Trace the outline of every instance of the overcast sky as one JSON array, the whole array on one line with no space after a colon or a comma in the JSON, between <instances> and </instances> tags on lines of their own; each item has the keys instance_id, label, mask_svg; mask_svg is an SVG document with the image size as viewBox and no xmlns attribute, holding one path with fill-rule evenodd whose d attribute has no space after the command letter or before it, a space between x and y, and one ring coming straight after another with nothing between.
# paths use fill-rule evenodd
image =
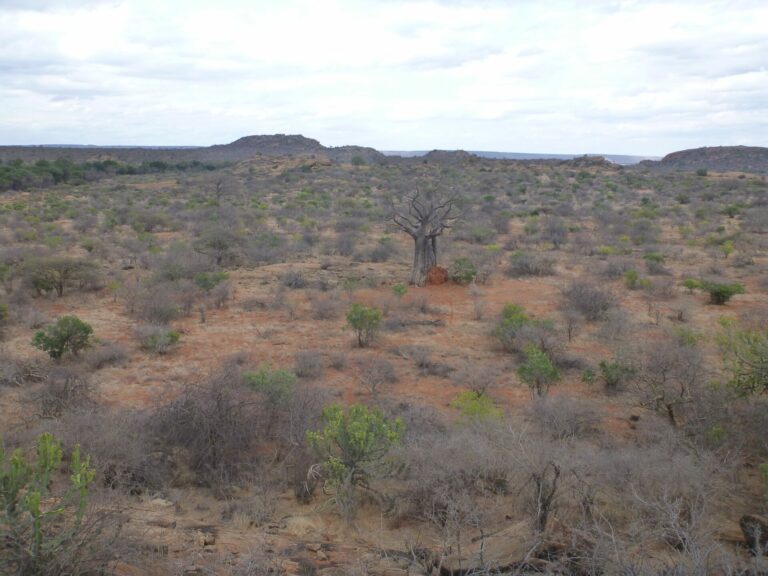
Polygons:
<instances>
[{"instance_id":1,"label":"overcast sky","mask_svg":"<svg viewBox=\"0 0 768 576\"><path fill-rule=\"evenodd\" d=\"M114 144L203 145L228 142L249 134L301 133L328 145L360 144L386 150L457 149L563 153L614 153L658 155L689 147L739 144L768 146L768 0L694 1L472 1L214 0L193 1L0 0L0 144Z\"/></svg>"}]
</instances>

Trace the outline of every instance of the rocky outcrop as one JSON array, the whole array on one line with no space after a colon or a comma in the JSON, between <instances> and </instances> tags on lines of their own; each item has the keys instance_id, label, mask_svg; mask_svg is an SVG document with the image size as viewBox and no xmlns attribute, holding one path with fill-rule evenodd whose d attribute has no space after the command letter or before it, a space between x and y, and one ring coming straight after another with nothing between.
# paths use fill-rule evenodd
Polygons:
<instances>
[{"instance_id":1,"label":"rocky outcrop","mask_svg":"<svg viewBox=\"0 0 768 576\"><path fill-rule=\"evenodd\" d=\"M717 147L705 147L680 151L669 154L658 161L643 161L638 165L642 168L663 171L694 171L705 170L715 172L740 172L764 174L768 172L768 148L762 147L738 146L721 146Z\"/></svg>"}]
</instances>

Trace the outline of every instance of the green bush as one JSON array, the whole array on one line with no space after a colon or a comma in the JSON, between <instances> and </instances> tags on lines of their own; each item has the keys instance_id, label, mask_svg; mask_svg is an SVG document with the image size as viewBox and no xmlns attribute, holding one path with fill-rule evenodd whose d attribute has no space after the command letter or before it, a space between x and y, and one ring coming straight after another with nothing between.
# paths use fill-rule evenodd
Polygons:
<instances>
[{"instance_id":1,"label":"green bush","mask_svg":"<svg viewBox=\"0 0 768 576\"><path fill-rule=\"evenodd\" d=\"M32 340L33 346L46 352L55 360L59 360L67 351L76 356L84 349L90 346L93 328L75 316L65 316L58 319L55 325L50 326L44 331L37 331Z\"/></svg>"},{"instance_id":2,"label":"green bush","mask_svg":"<svg viewBox=\"0 0 768 576\"><path fill-rule=\"evenodd\" d=\"M683 281L682 285L687 289L689 293L693 293L694 290L702 288L703 284L700 280L693 278L687 278Z\"/></svg>"},{"instance_id":3,"label":"green bush","mask_svg":"<svg viewBox=\"0 0 768 576\"><path fill-rule=\"evenodd\" d=\"M334 404L325 408L322 415L324 427L321 431L307 431L307 441L322 459L322 466L327 488L334 495L333 499L343 517L349 521L355 514L354 492L356 487L368 488L371 478L385 475L390 469L385 459L390 448L398 444L404 432L403 424L399 419L389 420L377 409L370 409L362 405L353 405L346 409Z\"/></svg>"},{"instance_id":4,"label":"green bush","mask_svg":"<svg viewBox=\"0 0 768 576\"><path fill-rule=\"evenodd\" d=\"M639 283L640 279L639 274L636 270L628 270L623 275L625 286L630 290L635 290L639 287Z\"/></svg>"},{"instance_id":5,"label":"green bush","mask_svg":"<svg viewBox=\"0 0 768 576\"><path fill-rule=\"evenodd\" d=\"M634 373L632 369L616 361L608 362L602 360L599 364L600 374L606 389L613 391L621 387Z\"/></svg>"},{"instance_id":6,"label":"green bush","mask_svg":"<svg viewBox=\"0 0 768 576\"><path fill-rule=\"evenodd\" d=\"M84 521L89 487L93 480L96 471L89 466L89 459L81 457L79 445L76 445L64 466L61 445L52 435L45 433L38 438L35 460L29 462L20 448L7 456L0 447L0 557L0 571L4 574L44 575L49 574L87 574L88 552L94 532ZM60 472L67 472L68 482L64 484L54 480Z\"/></svg>"},{"instance_id":7,"label":"green bush","mask_svg":"<svg viewBox=\"0 0 768 576\"><path fill-rule=\"evenodd\" d=\"M455 260L452 265L449 272L449 276L452 281L464 285L469 284L477 277L477 270L473 262L468 257L460 257Z\"/></svg>"},{"instance_id":8,"label":"green bush","mask_svg":"<svg viewBox=\"0 0 768 576\"><path fill-rule=\"evenodd\" d=\"M393 294L399 299L400 299L407 293L407 289L406 285L402 283L398 283L393 286L392 289Z\"/></svg>"},{"instance_id":9,"label":"green bush","mask_svg":"<svg viewBox=\"0 0 768 576\"><path fill-rule=\"evenodd\" d=\"M664 255L659 253L653 252L649 252L644 255L643 258L646 262L658 264L663 264L666 259Z\"/></svg>"},{"instance_id":10,"label":"green bush","mask_svg":"<svg viewBox=\"0 0 768 576\"><path fill-rule=\"evenodd\" d=\"M492 419L499 419L502 415L502 411L496 407L490 397L476 391L470 390L461 393L454 399L451 405L460 411L462 420L467 422L480 421Z\"/></svg>"},{"instance_id":11,"label":"green bush","mask_svg":"<svg viewBox=\"0 0 768 576\"><path fill-rule=\"evenodd\" d=\"M9 324L10 320L10 316L9 312L8 305L0 302L0 336L2 338L5 327Z\"/></svg>"},{"instance_id":12,"label":"green bush","mask_svg":"<svg viewBox=\"0 0 768 576\"><path fill-rule=\"evenodd\" d=\"M734 388L742 394L761 393L768 391L768 327L761 329L753 329L738 327L732 319L720 319L724 330L717 336L717 341L722 351L724 364L729 383Z\"/></svg>"},{"instance_id":13,"label":"green bush","mask_svg":"<svg viewBox=\"0 0 768 576\"><path fill-rule=\"evenodd\" d=\"M704 282L702 285L702 289L708 293L710 297L710 303L718 305L725 305L734 295L745 294L745 287L739 283L728 283Z\"/></svg>"},{"instance_id":14,"label":"green bush","mask_svg":"<svg viewBox=\"0 0 768 576\"><path fill-rule=\"evenodd\" d=\"M168 329L162 326L148 325L136 327L135 332L140 344L141 349L158 354L166 354L180 341L180 333L176 331Z\"/></svg>"},{"instance_id":15,"label":"green bush","mask_svg":"<svg viewBox=\"0 0 768 576\"><path fill-rule=\"evenodd\" d=\"M517 373L521 380L528 385L534 395L541 397L547 394L550 386L560 380L560 373L551 361L548 355L542 350L536 346L530 345L525 348L526 361L522 365L518 367Z\"/></svg>"},{"instance_id":16,"label":"green bush","mask_svg":"<svg viewBox=\"0 0 768 576\"><path fill-rule=\"evenodd\" d=\"M500 343L506 352L518 352L522 345L519 340L520 333L527 328L531 328L538 332L551 333L554 327L553 323L548 319L540 320L531 318L527 315L522 307L516 304L506 304L502 310L501 317L493 329L492 334Z\"/></svg>"},{"instance_id":17,"label":"green bush","mask_svg":"<svg viewBox=\"0 0 768 576\"><path fill-rule=\"evenodd\" d=\"M297 377L293 372L283 369L272 369L269 364L264 364L259 367L257 371L251 371L243 373L243 380L245 384L255 391L261 393L272 406L281 406L287 404L292 397L297 379Z\"/></svg>"},{"instance_id":18,"label":"green bush","mask_svg":"<svg viewBox=\"0 0 768 576\"><path fill-rule=\"evenodd\" d=\"M515 304L506 304L502 310L501 314L501 318L493 330L494 337L498 339L504 349L508 351L514 350L515 341L519 330L532 322L526 314L522 306Z\"/></svg>"},{"instance_id":19,"label":"green bush","mask_svg":"<svg viewBox=\"0 0 768 576\"><path fill-rule=\"evenodd\" d=\"M375 338L381 325L383 314L381 310L356 303L351 306L346 316L348 326L356 332L358 344L361 348L369 346Z\"/></svg>"},{"instance_id":20,"label":"green bush","mask_svg":"<svg viewBox=\"0 0 768 576\"><path fill-rule=\"evenodd\" d=\"M196 275L194 279L195 284L201 289L206 292L210 292L215 287L219 284L229 279L229 274L226 272L220 271L218 272L203 272Z\"/></svg>"},{"instance_id":21,"label":"green bush","mask_svg":"<svg viewBox=\"0 0 768 576\"><path fill-rule=\"evenodd\" d=\"M98 281L98 270L94 263L81 259L59 256L33 258L25 261L21 267L21 272L38 294L42 294L54 291L59 297L63 296L65 289L74 284L82 286L89 284L94 286Z\"/></svg>"}]
</instances>

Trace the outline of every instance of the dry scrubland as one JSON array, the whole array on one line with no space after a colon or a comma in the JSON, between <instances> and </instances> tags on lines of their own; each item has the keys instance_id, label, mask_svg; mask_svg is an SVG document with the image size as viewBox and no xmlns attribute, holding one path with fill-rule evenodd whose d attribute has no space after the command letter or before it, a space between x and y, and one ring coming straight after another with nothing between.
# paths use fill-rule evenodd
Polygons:
<instances>
[{"instance_id":1,"label":"dry scrubland","mask_svg":"<svg viewBox=\"0 0 768 576\"><path fill-rule=\"evenodd\" d=\"M765 400L768 303L768 189L765 176L685 172L660 174L593 161L527 162L481 160L451 154L442 158L339 163L319 157L258 158L222 168L118 176L0 193L0 323L0 428L6 461L17 447L31 460L40 434L50 432L62 447L62 463L41 483L44 545L32 553L35 530L27 515L5 516L4 569L44 574L108 572L122 574L584 574L766 574L762 547L745 539L738 521L767 513L768 413ZM460 217L440 240L440 264L448 269L449 283L407 287L414 243L389 221L390 203L417 189L426 195L456 194ZM36 335L64 316L75 316L92 327L91 346L55 359L31 344ZM45 515L67 499L78 443L95 474L87 483L87 506L77 501L54 517ZM361 346L346 317L355 302L382 312L378 322ZM710 303L718 285L744 287L723 305ZM18 498L36 489L28 483Z\"/></svg>"}]
</instances>

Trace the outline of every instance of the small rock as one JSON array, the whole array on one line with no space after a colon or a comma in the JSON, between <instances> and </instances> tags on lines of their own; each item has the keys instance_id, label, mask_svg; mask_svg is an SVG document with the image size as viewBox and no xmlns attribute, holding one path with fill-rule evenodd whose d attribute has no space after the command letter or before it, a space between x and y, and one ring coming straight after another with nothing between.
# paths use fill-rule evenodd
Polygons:
<instances>
[{"instance_id":1,"label":"small rock","mask_svg":"<svg viewBox=\"0 0 768 576\"><path fill-rule=\"evenodd\" d=\"M203 547L215 545L216 541L216 537L214 534L206 533L199 533L197 540L198 544Z\"/></svg>"},{"instance_id":2,"label":"small rock","mask_svg":"<svg viewBox=\"0 0 768 576\"><path fill-rule=\"evenodd\" d=\"M278 533L280 528L281 527L277 524L269 524L266 530L267 534L271 534L274 535Z\"/></svg>"},{"instance_id":3,"label":"small rock","mask_svg":"<svg viewBox=\"0 0 768 576\"><path fill-rule=\"evenodd\" d=\"M319 561L327 561L328 559L327 555L321 550L319 550L316 552L316 556Z\"/></svg>"},{"instance_id":4,"label":"small rock","mask_svg":"<svg viewBox=\"0 0 768 576\"><path fill-rule=\"evenodd\" d=\"M305 546L307 550L314 552L317 552L321 550L321 544L319 543L307 543Z\"/></svg>"}]
</instances>

